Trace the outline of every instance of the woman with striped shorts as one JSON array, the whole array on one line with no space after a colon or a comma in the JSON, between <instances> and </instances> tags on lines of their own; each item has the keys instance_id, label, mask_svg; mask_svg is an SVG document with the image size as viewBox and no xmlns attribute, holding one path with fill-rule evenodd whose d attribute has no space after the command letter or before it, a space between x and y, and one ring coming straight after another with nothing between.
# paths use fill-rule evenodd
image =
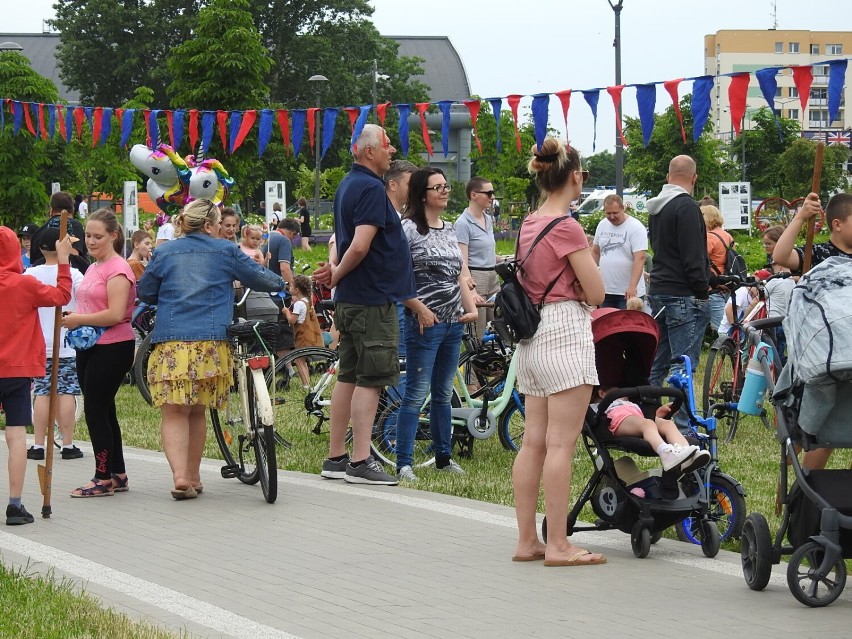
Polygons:
<instances>
[{"instance_id":1,"label":"woman with striped shorts","mask_svg":"<svg viewBox=\"0 0 852 639\"><path fill-rule=\"evenodd\" d=\"M598 305L604 300L604 287L582 227L568 215L570 204L578 199L588 172L582 171L578 152L554 138L546 138L540 149L535 145L528 168L535 177L544 198L538 209L527 217L519 233L519 255L525 255L535 239L555 217L563 218L536 245L525 262L519 280L532 301L538 304L554 277L559 277L544 301L539 328L531 339L520 341L517 350L519 391L525 394L526 416L524 439L513 468L513 480L519 536L513 561L544 560L544 566L574 566L606 563L605 557L574 546L567 537L566 523L569 503L573 456L593 387L598 383L591 328L590 305ZM549 534L546 546L537 538L536 507L542 480Z\"/></svg>"}]
</instances>

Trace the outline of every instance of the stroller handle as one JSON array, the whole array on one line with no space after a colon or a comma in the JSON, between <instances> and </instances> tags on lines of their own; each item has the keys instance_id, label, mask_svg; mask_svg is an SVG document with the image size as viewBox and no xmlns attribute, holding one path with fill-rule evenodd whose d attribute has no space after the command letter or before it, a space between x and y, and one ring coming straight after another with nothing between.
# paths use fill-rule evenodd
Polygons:
<instances>
[{"instance_id":1,"label":"stroller handle","mask_svg":"<svg viewBox=\"0 0 852 639\"><path fill-rule=\"evenodd\" d=\"M680 409L681 405L686 405L686 410L690 417L693 417L681 389L670 387L642 386L637 387L621 388L616 388L609 390L599 404L598 411L599 415L604 414L609 407L615 400L623 398L628 399L638 399L642 404L653 400L665 398L672 398L673 402L671 415L673 415Z\"/></svg>"}]
</instances>

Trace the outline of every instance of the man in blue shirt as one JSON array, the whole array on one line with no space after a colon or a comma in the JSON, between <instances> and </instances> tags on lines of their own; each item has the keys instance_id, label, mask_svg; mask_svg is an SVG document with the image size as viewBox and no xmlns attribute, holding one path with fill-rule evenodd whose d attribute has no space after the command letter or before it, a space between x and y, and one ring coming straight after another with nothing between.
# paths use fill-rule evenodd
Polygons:
<instances>
[{"instance_id":1,"label":"man in blue shirt","mask_svg":"<svg viewBox=\"0 0 852 639\"><path fill-rule=\"evenodd\" d=\"M293 252L292 242L299 229L299 224L295 219L286 218L280 222L277 229L269 232L268 258L268 268L285 281L289 290L293 291L293 274L292 270ZM276 351L279 356L282 356L295 347L294 331L285 317L280 315L278 325L278 332L276 340ZM279 307L279 311L283 306L283 300L281 296L273 293L273 299Z\"/></svg>"},{"instance_id":2,"label":"man in blue shirt","mask_svg":"<svg viewBox=\"0 0 852 639\"><path fill-rule=\"evenodd\" d=\"M338 380L332 394L331 409L329 458L324 461L321 476L330 479L343 479L350 483L393 485L398 483L397 478L383 471L380 464L370 455L369 447L380 391L385 386L397 384L399 379L397 301L417 305L411 257L398 215L387 196L382 177L389 169L392 156L396 152L383 129L377 125L367 124L353 146L354 163L350 172L339 185L334 202L334 224L339 263L322 265L314 274L316 280L335 289L335 324L340 332ZM353 449L352 460L345 452L345 433L351 418L353 432Z\"/></svg>"}]
</instances>

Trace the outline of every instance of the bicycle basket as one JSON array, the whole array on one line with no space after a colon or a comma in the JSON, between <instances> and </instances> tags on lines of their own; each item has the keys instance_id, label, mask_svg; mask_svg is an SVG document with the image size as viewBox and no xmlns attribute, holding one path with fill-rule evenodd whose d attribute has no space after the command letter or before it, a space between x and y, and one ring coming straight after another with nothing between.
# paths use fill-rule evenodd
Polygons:
<instances>
[{"instance_id":1,"label":"bicycle basket","mask_svg":"<svg viewBox=\"0 0 852 639\"><path fill-rule=\"evenodd\" d=\"M228 337L235 339L242 344L256 345L257 337L254 330L256 325L258 332L268 348L274 349L278 330L276 322L255 322L239 322L229 325L226 330Z\"/></svg>"}]
</instances>

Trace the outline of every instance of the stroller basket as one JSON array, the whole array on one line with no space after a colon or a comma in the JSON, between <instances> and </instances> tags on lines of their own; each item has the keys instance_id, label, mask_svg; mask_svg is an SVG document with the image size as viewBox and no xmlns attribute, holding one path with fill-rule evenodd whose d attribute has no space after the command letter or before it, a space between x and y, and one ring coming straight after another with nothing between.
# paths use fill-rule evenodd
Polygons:
<instances>
[{"instance_id":1,"label":"stroller basket","mask_svg":"<svg viewBox=\"0 0 852 639\"><path fill-rule=\"evenodd\" d=\"M797 481L791 489L789 497L790 525L787 533L788 539L795 548L806 543L810 537L820 534L821 520L821 508L807 497ZM809 472L806 481L815 491L842 515L852 515L852 493L849 489L852 481L852 470L815 470ZM840 541L843 558L852 558L852 529L840 527Z\"/></svg>"},{"instance_id":2,"label":"stroller basket","mask_svg":"<svg viewBox=\"0 0 852 639\"><path fill-rule=\"evenodd\" d=\"M277 324L273 322L238 322L228 326L226 330L228 337L235 339L241 344L246 344L260 348L260 344L257 343L257 336L255 332L255 327L268 348L274 348L277 335Z\"/></svg>"}]
</instances>

